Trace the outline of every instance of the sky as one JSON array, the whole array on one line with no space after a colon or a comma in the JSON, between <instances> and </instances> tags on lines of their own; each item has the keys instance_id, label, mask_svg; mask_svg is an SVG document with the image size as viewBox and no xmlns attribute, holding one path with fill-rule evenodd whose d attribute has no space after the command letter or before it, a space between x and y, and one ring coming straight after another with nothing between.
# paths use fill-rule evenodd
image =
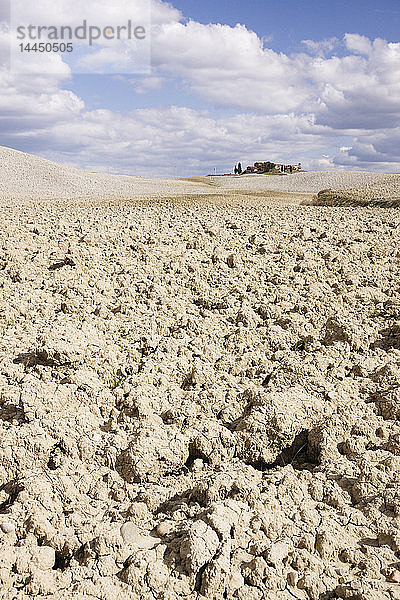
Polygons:
<instances>
[{"instance_id":1,"label":"sky","mask_svg":"<svg viewBox=\"0 0 400 600\"><path fill-rule=\"evenodd\" d=\"M7 2L0 0L0 85L0 144L86 169L141 175L174 176L230 172L239 160L246 166L258 160L302 164L306 170L329 170L344 169L400 172L400 0L384 0L379 3L368 0L286 0L282 3L259 0L174 0L170 3L159 0L139 0L151 4L149 64L144 74L114 71L107 75L76 72L69 55L30 56L37 66L28 73L19 72L7 63L10 33L7 27ZM111 60L131 59L135 50L127 43L111 43L96 46L90 64L107 72ZM110 6L105 0L58 0L57 15L74 11L80 16L84 8L93 21L109 14ZM115 0L112 10L120 21L131 14L134 0ZM50 6L47 0L41 0L30 7L30 18L42 23ZM14 6L19 2L26 13L25 0L13 0ZM74 60L79 62L80 55L75 48Z\"/></svg>"}]
</instances>

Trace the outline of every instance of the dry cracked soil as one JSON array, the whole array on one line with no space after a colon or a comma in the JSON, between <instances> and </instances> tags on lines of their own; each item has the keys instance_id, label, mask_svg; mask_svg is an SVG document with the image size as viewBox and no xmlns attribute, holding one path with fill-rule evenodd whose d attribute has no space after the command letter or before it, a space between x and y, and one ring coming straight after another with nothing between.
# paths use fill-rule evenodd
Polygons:
<instances>
[{"instance_id":1,"label":"dry cracked soil","mask_svg":"<svg viewBox=\"0 0 400 600\"><path fill-rule=\"evenodd\" d=\"M400 600L400 247L398 209L302 207L300 197L276 193L240 196L227 193L219 196L128 201L32 201L2 204L0 252L0 588L1 600L50 599L139 600Z\"/></svg>"}]
</instances>

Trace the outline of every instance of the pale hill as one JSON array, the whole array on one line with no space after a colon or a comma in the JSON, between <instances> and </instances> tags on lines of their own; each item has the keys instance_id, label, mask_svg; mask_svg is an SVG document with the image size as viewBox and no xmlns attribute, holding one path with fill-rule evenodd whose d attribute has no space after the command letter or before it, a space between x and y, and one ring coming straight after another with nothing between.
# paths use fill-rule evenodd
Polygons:
<instances>
[{"instance_id":1,"label":"pale hill","mask_svg":"<svg viewBox=\"0 0 400 600\"><path fill-rule=\"evenodd\" d=\"M144 195L149 196L196 193L204 190L209 192L209 188L192 182L185 182L168 179L163 179L125 176L102 173L90 173L44 159L37 156L0 146L0 199L60 199L94 197L98 198L133 197Z\"/></svg>"},{"instance_id":2,"label":"pale hill","mask_svg":"<svg viewBox=\"0 0 400 600\"><path fill-rule=\"evenodd\" d=\"M311 171L279 176L263 175L247 175L239 177L209 177L210 182L214 182L223 187L239 189L243 191L250 190L273 190L291 193L317 193L328 188L332 190L361 190L369 195L390 198L394 195L398 197L400 188L400 175L379 173L363 171Z\"/></svg>"}]
</instances>

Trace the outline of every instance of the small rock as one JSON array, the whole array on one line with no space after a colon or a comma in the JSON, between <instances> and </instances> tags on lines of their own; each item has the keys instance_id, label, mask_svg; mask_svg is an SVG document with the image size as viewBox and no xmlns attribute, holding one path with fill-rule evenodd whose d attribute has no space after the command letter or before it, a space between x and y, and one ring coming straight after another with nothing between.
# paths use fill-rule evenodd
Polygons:
<instances>
[{"instance_id":1,"label":"small rock","mask_svg":"<svg viewBox=\"0 0 400 600\"><path fill-rule=\"evenodd\" d=\"M15 531L15 526L13 523L9 522L4 522L0 524L0 528L2 531L2 532L7 534L11 533Z\"/></svg>"},{"instance_id":2,"label":"small rock","mask_svg":"<svg viewBox=\"0 0 400 600\"><path fill-rule=\"evenodd\" d=\"M302 240L306 241L311 239L312 237L311 229L308 227L303 227L300 236Z\"/></svg>"},{"instance_id":3,"label":"small rock","mask_svg":"<svg viewBox=\"0 0 400 600\"><path fill-rule=\"evenodd\" d=\"M204 461L200 458L196 458L198 459L195 459L191 468L191 471L195 473L198 472L202 471L204 467Z\"/></svg>"},{"instance_id":4,"label":"small rock","mask_svg":"<svg viewBox=\"0 0 400 600\"><path fill-rule=\"evenodd\" d=\"M287 580L289 585L294 588L295 587L297 586L297 583L299 579L299 576L297 572L295 571L290 571L287 576Z\"/></svg>"},{"instance_id":5,"label":"small rock","mask_svg":"<svg viewBox=\"0 0 400 600\"><path fill-rule=\"evenodd\" d=\"M288 555L290 550L290 546L288 542L280 541L275 543L267 550L266 555L266 560L274 565L280 564Z\"/></svg>"},{"instance_id":6,"label":"small rock","mask_svg":"<svg viewBox=\"0 0 400 600\"><path fill-rule=\"evenodd\" d=\"M227 263L228 267L233 268L236 266L235 256L232 254L227 257Z\"/></svg>"},{"instance_id":7,"label":"small rock","mask_svg":"<svg viewBox=\"0 0 400 600\"><path fill-rule=\"evenodd\" d=\"M389 582L394 583L400 583L400 571L396 569L391 574L388 580Z\"/></svg>"},{"instance_id":8,"label":"small rock","mask_svg":"<svg viewBox=\"0 0 400 600\"><path fill-rule=\"evenodd\" d=\"M132 522L126 522L121 526L120 530L121 536L126 544L133 544L137 542L141 537L141 533L137 525Z\"/></svg>"},{"instance_id":9,"label":"small rock","mask_svg":"<svg viewBox=\"0 0 400 600\"><path fill-rule=\"evenodd\" d=\"M173 529L174 528L172 523L168 521L164 521L158 524L156 531L158 536L163 537L169 534Z\"/></svg>"},{"instance_id":10,"label":"small rock","mask_svg":"<svg viewBox=\"0 0 400 600\"><path fill-rule=\"evenodd\" d=\"M154 547L158 542L158 540L148 535L144 535L136 524L130 521L123 524L120 529L121 536L124 541L127 545L133 545L139 548L144 549L150 549Z\"/></svg>"},{"instance_id":11,"label":"small rock","mask_svg":"<svg viewBox=\"0 0 400 600\"><path fill-rule=\"evenodd\" d=\"M332 555L334 551L334 547L332 543L332 535L324 531L317 533L315 546L317 551L323 559L329 559L331 555Z\"/></svg>"},{"instance_id":12,"label":"small rock","mask_svg":"<svg viewBox=\"0 0 400 600\"><path fill-rule=\"evenodd\" d=\"M181 558L185 561L187 570L191 573L197 573L199 569L213 558L219 545L219 539L217 533L203 521L199 520L192 524L187 534L186 538L182 543L180 549Z\"/></svg>"},{"instance_id":13,"label":"small rock","mask_svg":"<svg viewBox=\"0 0 400 600\"><path fill-rule=\"evenodd\" d=\"M257 532L260 530L262 526L262 522L260 518L258 517L253 517L250 523L250 526L253 532Z\"/></svg>"},{"instance_id":14,"label":"small rock","mask_svg":"<svg viewBox=\"0 0 400 600\"><path fill-rule=\"evenodd\" d=\"M243 587L245 583L244 578L240 572L240 571L236 569L232 569L228 580L228 589L231 595L232 595L238 590L242 587Z\"/></svg>"},{"instance_id":15,"label":"small rock","mask_svg":"<svg viewBox=\"0 0 400 600\"><path fill-rule=\"evenodd\" d=\"M170 472L183 466L189 455L188 439L174 427L156 423L148 423L133 428L131 440L127 449L123 451L118 458L116 467L125 480L132 482L140 482L148 476L156 477Z\"/></svg>"},{"instance_id":16,"label":"small rock","mask_svg":"<svg viewBox=\"0 0 400 600\"><path fill-rule=\"evenodd\" d=\"M43 570L49 570L53 568L55 563L55 551L53 547L47 546L40 546L40 547L32 549L32 562L36 562L38 567Z\"/></svg>"}]
</instances>

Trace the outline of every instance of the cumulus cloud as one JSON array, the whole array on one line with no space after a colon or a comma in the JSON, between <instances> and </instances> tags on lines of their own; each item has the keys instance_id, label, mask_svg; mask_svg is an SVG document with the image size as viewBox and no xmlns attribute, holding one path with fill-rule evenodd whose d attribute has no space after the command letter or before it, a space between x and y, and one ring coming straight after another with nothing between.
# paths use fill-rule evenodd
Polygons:
<instances>
[{"instance_id":1,"label":"cumulus cloud","mask_svg":"<svg viewBox=\"0 0 400 600\"><path fill-rule=\"evenodd\" d=\"M67 81L71 75L70 68L62 61L60 54L47 53L42 59L33 54L32 63L36 60L36 66L32 67L32 72L23 75L10 69L8 64L0 63L0 128L2 132L11 131L17 134L31 135L35 131L49 124L67 121L79 114L84 107L84 101L69 90L61 89L61 84ZM10 36L9 28L5 27L0 38L0 57L6 57Z\"/></svg>"},{"instance_id":2,"label":"cumulus cloud","mask_svg":"<svg viewBox=\"0 0 400 600\"><path fill-rule=\"evenodd\" d=\"M161 89L165 81L165 78L157 76L150 76L146 77L142 77L134 79L129 79L130 83L134 86L136 93L141 94L146 94L153 91Z\"/></svg>"},{"instance_id":3,"label":"cumulus cloud","mask_svg":"<svg viewBox=\"0 0 400 600\"><path fill-rule=\"evenodd\" d=\"M358 34L349 34L349 33L344 36L345 43L348 49L349 50L357 54L361 54L370 55L372 51L373 47L370 40L366 37Z\"/></svg>"},{"instance_id":4,"label":"cumulus cloud","mask_svg":"<svg viewBox=\"0 0 400 600\"><path fill-rule=\"evenodd\" d=\"M400 43L389 43L378 38L371 44L367 55L349 55L342 58L334 57L327 59L314 61L311 67L311 76L315 82L320 92L320 108L317 113L319 122L337 129L366 129L394 127L400 118L400 104L398 100L400 96ZM361 47L366 53L367 47L364 39L359 36L351 36L350 46L356 45L359 53Z\"/></svg>"},{"instance_id":5,"label":"cumulus cloud","mask_svg":"<svg viewBox=\"0 0 400 600\"><path fill-rule=\"evenodd\" d=\"M322 152L325 145L324 128L315 126L309 117L290 115L261 116L244 114L215 119L208 112L179 107L139 109L123 114L104 109L92 111L81 109L75 116L63 121L44 124L28 137L20 131L11 130L3 136L9 146L18 147L22 139L32 152L37 152L48 158L54 158L56 154L69 163L87 168L107 169L113 165L118 165L117 171L127 173L154 174L154 163L158 165L157 174L171 175L171 164L178 165L180 174L201 173L215 166L223 172L239 160L250 163L267 156L276 161L289 160L307 162L307 156L318 150Z\"/></svg>"},{"instance_id":6,"label":"cumulus cloud","mask_svg":"<svg viewBox=\"0 0 400 600\"><path fill-rule=\"evenodd\" d=\"M151 67L150 46L146 44L142 47L140 42L136 43L134 52L132 49L132 41L120 40L116 43L108 42L98 49L95 49L78 57L74 64L74 72L83 72L101 74L123 73L127 74L136 73L151 73Z\"/></svg>"},{"instance_id":7,"label":"cumulus cloud","mask_svg":"<svg viewBox=\"0 0 400 600\"><path fill-rule=\"evenodd\" d=\"M172 6L160 0L152 0L153 16L153 72L145 77L132 79L132 93L142 94L161 89L166 80L176 79L199 100L203 101L204 111L168 106L121 113L103 109L95 111L87 110L83 100L67 88L70 70L60 56L51 58L45 73L22 78L1 69L0 125L5 133L4 143L43 154L44 147L50 159L56 154L77 165L110 168L109 157L125 172L152 172L154 161L168 170L168 163L179 163L185 171L203 172L208 162L223 169L240 159L251 162L264 157L279 161L301 160L307 168L366 168L399 170L400 74L400 43L389 43L382 39L372 40L355 33L346 34L341 41L334 38L320 41L304 40L302 51L290 55L274 51L267 42L242 25L203 24L192 21L184 22L181 13ZM104 67L117 60L121 48L110 45L93 54L91 60ZM232 116L215 118L216 106L226 108ZM87 0L92 11L99 11L101 0ZM124 47L125 57L129 61L129 47ZM340 57L334 53L339 43L341 47Z\"/></svg>"},{"instance_id":8,"label":"cumulus cloud","mask_svg":"<svg viewBox=\"0 0 400 600\"><path fill-rule=\"evenodd\" d=\"M264 114L275 114L293 111L314 113L319 123L338 129L354 129L392 126L400 116L400 43L391 43L378 39L373 42L362 36L354 34L345 34L342 46L348 51L345 56L323 56L335 48L337 42L336 38L319 42L308 40L303 43L312 54L301 53L286 55L265 47L256 34L239 25L235 27L190 22L185 24L175 23L162 26L156 35L154 62L157 67L183 79L193 92L213 104L258 112Z\"/></svg>"},{"instance_id":9,"label":"cumulus cloud","mask_svg":"<svg viewBox=\"0 0 400 600\"><path fill-rule=\"evenodd\" d=\"M77 73L125 73L130 74L150 71L151 29L152 24L156 27L161 23L166 24L181 19L180 12L167 3L156 0L116 0L111 3L105 0L64 0L57 2L42 0L27 4L25 0L13 0L11 7L11 27L13 32L17 27L25 27L25 43L30 41L28 26L34 26L35 41L53 42L59 38L64 27L63 41L73 42L73 52L64 54L61 59ZM34 72L38 62L31 53L25 53L21 56L19 45L21 41L14 32L12 39L12 58L16 59L12 70L22 72ZM70 39L71 31L79 26L81 35L86 31L86 38L82 40L74 36ZM131 25L131 38L127 38L128 20ZM140 27L140 39L135 38L136 27ZM54 35L54 28L57 28L57 38L51 38L49 34ZM107 31L108 39L101 32Z\"/></svg>"},{"instance_id":10,"label":"cumulus cloud","mask_svg":"<svg viewBox=\"0 0 400 600\"><path fill-rule=\"evenodd\" d=\"M159 0L118 0L111 2L104 0L64 0L57 2L46 0L37 0L33 3L28 3L24 0L12 0L11 7L12 22L17 19L23 23L42 24L51 23L56 26L65 25L72 21L80 25L85 18L94 25L105 26L116 21L123 25L128 18L137 24L148 20L149 16L154 24L166 23L182 19L181 13L170 4Z\"/></svg>"},{"instance_id":11,"label":"cumulus cloud","mask_svg":"<svg viewBox=\"0 0 400 600\"><path fill-rule=\"evenodd\" d=\"M390 130L368 132L358 135L353 141L352 146L348 147L342 147L338 153L334 156L334 164L340 167L344 165L367 170L370 169L384 171L391 171L400 172L400 126Z\"/></svg>"},{"instance_id":12,"label":"cumulus cloud","mask_svg":"<svg viewBox=\"0 0 400 600\"><path fill-rule=\"evenodd\" d=\"M153 63L155 67L172 75L181 77L195 94L214 104L270 114L284 113L299 109L306 101L310 94L308 82L304 77L304 58L300 55L293 58L264 47L261 38L241 24L234 27L217 24L205 25L192 21L187 23L171 23L163 26L154 32L153 55Z\"/></svg>"},{"instance_id":13,"label":"cumulus cloud","mask_svg":"<svg viewBox=\"0 0 400 600\"><path fill-rule=\"evenodd\" d=\"M322 40L318 41L310 40L302 40L302 44L306 47L307 51L318 56L325 56L330 53L340 44L340 40L336 37L332 37Z\"/></svg>"}]
</instances>

